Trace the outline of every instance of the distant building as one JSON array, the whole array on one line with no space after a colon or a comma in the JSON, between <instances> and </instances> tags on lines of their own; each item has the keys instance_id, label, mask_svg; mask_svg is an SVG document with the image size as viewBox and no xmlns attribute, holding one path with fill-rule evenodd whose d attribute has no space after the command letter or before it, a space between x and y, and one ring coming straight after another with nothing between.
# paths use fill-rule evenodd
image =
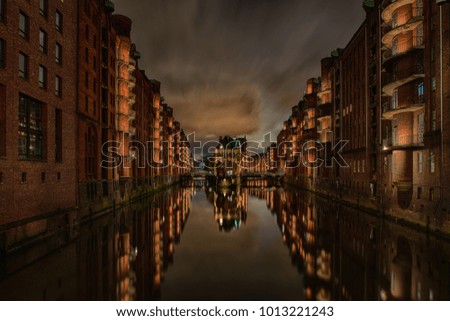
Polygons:
<instances>
[{"instance_id":1,"label":"distant building","mask_svg":"<svg viewBox=\"0 0 450 321\"><path fill-rule=\"evenodd\" d=\"M229 136L219 137L219 143L215 149L214 154L214 175L222 177L240 176L243 171L243 166L244 158L246 155L247 141L245 137L241 138L233 138Z\"/></svg>"}]
</instances>

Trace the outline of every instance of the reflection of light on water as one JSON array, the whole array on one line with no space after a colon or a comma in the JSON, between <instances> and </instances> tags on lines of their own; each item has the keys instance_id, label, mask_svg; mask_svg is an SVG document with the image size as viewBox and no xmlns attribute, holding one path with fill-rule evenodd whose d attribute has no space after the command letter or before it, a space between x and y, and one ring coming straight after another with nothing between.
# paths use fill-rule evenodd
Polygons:
<instances>
[{"instance_id":1,"label":"reflection of light on water","mask_svg":"<svg viewBox=\"0 0 450 321\"><path fill-rule=\"evenodd\" d=\"M387 301L388 299L386 291L383 289L381 289L380 292L380 299L383 301Z\"/></svg>"}]
</instances>

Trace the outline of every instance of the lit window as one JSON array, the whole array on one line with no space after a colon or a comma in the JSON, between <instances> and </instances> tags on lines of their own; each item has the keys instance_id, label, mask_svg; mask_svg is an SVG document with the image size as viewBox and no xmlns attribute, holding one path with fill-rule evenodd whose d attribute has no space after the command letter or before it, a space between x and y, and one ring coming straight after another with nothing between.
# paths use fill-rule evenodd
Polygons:
<instances>
[{"instance_id":1,"label":"lit window","mask_svg":"<svg viewBox=\"0 0 450 321\"><path fill-rule=\"evenodd\" d=\"M397 109L398 107L398 89L395 89L393 93L393 95L391 101L391 109Z\"/></svg>"},{"instance_id":2,"label":"lit window","mask_svg":"<svg viewBox=\"0 0 450 321\"><path fill-rule=\"evenodd\" d=\"M24 38L27 39L28 39L29 31L29 19L27 15L26 15L22 12L20 12L19 15L19 35Z\"/></svg>"},{"instance_id":3,"label":"lit window","mask_svg":"<svg viewBox=\"0 0 450 321\"><path fill-rule=\"evenodd\" d=\"M47 53L47 36L46 32L41 29L39 31L39 43L40 51L44 53Z\"/></svg>"},{"instance_id":4,"label":"lit window","mask_svg":"<svg viewBox=\"0 0 450 321\"><path fill-rule=\"evenodd\" d=\"M430 152L430 171L431 173L435 173L435 156L434 152Z\"/></svg>"},{"instance_id":5,"label":"lit window","mask_svg":"<svg viewBox=\"0 0 450 321\"><path fill-rule=\"evenodd\" d=\"M43 136L42 119L43 107L42 103L27 96L21 94L19 98L19 158L24 159L43 159Z\"/></svg>"},{"instance_id":6,"label":"lit window","mask_svg":"<svg viewBox=\"0 0 450 321\"><path fill-rule=\"evenodd\" d=\"M418 103L423 103L424 101L424 84L423 82L419 84L417 88L418 99Z\"/></svg>"},{"instance_id":7,"label":"lit window","mask_svg":"<svg viewBox=\"0 0 450 321\"><path fill-rule=\"evenodd\" d=\"M45 89L47 86L47 71L45 67L41 65L39 65L39 87Z\"/></svg>"},{"instance_id":8,"label":"lit window","mask_svg":"<svg viewBox=\"0 0 450 321\"><path fill-rule=\"evenodd\" d=\"M434 201L434 188L430 188L429 191L429 201Z\"/></svg>"},{"instance_id":9,"label":"lit window","mask_svg":"<svg viewBox=\"0 0 450 321\"><path fill-rule=\"evenodd\" d=\"M24 79L28 79L28 56L21 52L19 52L19 77Z\"/></svg>"},{"instance_id":10,"label":"lit window","mask_svg":"<svg viewBox=\"0 0 450 321\"><path fill-rule=\"evenodd\" d=\"M422 173L423 171L423 154L422 152L418 152L418 173Z\"/></svg>"}]
</instances>

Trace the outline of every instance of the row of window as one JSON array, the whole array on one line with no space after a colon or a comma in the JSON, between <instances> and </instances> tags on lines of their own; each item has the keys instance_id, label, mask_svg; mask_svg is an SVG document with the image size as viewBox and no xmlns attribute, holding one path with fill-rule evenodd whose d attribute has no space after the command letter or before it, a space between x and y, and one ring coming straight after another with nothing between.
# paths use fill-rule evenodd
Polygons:
<instances>
[{"instance_id":1,"label":"row of window","mask_svg":"<svg viewBox=\"0 0 450 321\"><path fill-rule=\"evenodd\" d=\"M48 38L47 34L44 30L40 29L39 32L39 49L42 53L47 54L48 52ZM57 42L55 44L55 61L56 63L61 65L62 63L62 45Z\"/></svg>"},{"instance_id":2,"label":"row of window","mask_svg":"<svg viewBox=\"0 0 450 321\"><path fill-rule=\"evenodd\" d=\"M19 99L19 124L18 128L19 144L19 159L26 160L41 160L45 159L45 147L46 141L44 136L46 124L46 115L44 105L43 103L23 94L20 94ZM62 162L62 149L63 145L62 130L62 111L59 109L55 109L54 119L55 129L55 139L54 143L55 147L55 162Z\"/></svg>"},{"instance_id":3,"label":"row of window","mask_svg":"<svg viewBox=\"0 0 450 321\"><path fill-rule=\"evenodd\" d=\"M30 31L30 19L28 15L22 11L20 11L19 14L19 35L23 38L27 40L29 39ZM62 33L63 29L63 17L61 13L57 10L56 9L55 16L55 28L58 32Z\"/></svg>"},{"instance_id":4,"label":"row of window","mask_svg":"<svg viewBox=\"0 0 450 321\"><path fill-rule=\"evenodd\" d=\"M0 38L0 68L6 67L6 41ZM19 74L22 78L26 78L27 72L26 68L27 58L21 57L19 55L19 70L20 74ZM47 53L47 37L46 33L40 30L40 51L46 53ZM62 47L59 43L55 43L55 63L62 65Z\"/></svg>"},{"instance_id":5,"label":"row of window","mask_svg":"<svg viewBox=\"0 0 450 321\"><path fill-rule=\"evenodd\" d=\"M19 52L19 77L26 80L29 79L29 56L22 52ZM39 87L43 89L47 89L48 75L47 68L39 64L38 69L38 75ZM62 97L62 79L59 75L55 75L55 95L58 97Z\"/></svg>"},{"instance_id":6,"label":"row of window","mask_svg":"<svg viewBox=\"0 0 450 321\"><path fill-rule=\"evenodd\" d=\"M28 182L28 177L27 172L22 172L21 175L21 183L24 184ZM41 172L40 179L43 184L47 179L47 177L46 172ZM55 176L57 182L61 180L61 173L59 172L57 172ZM0 184L2 184L4 183L4 179L3 172L0 172Z\"/></svg>"}]
</instances>

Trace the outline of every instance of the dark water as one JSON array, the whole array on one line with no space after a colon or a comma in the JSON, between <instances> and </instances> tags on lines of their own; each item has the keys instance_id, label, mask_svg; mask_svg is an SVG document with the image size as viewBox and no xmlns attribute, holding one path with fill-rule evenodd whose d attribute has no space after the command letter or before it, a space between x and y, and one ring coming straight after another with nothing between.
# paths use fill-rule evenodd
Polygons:
<instances>
[{"instance_id":1,"label":"dark water","mask_svg":"<svg viewBox=\"0 0 450 321\"><path fill-rule=\"evenodd\" d=\"M3 275L0 281L0 299L47 300L327 300L376 300L383 299L450 300L450 243L379 217L341 206L303 191L260 187L264 182L256 182L255 187L235 190L217 191L207 188L175 189L125 209L83 223L71 233L64 245L54 248L43 243L10 255L3 264Z\"/></svg>"}]
</instances>

